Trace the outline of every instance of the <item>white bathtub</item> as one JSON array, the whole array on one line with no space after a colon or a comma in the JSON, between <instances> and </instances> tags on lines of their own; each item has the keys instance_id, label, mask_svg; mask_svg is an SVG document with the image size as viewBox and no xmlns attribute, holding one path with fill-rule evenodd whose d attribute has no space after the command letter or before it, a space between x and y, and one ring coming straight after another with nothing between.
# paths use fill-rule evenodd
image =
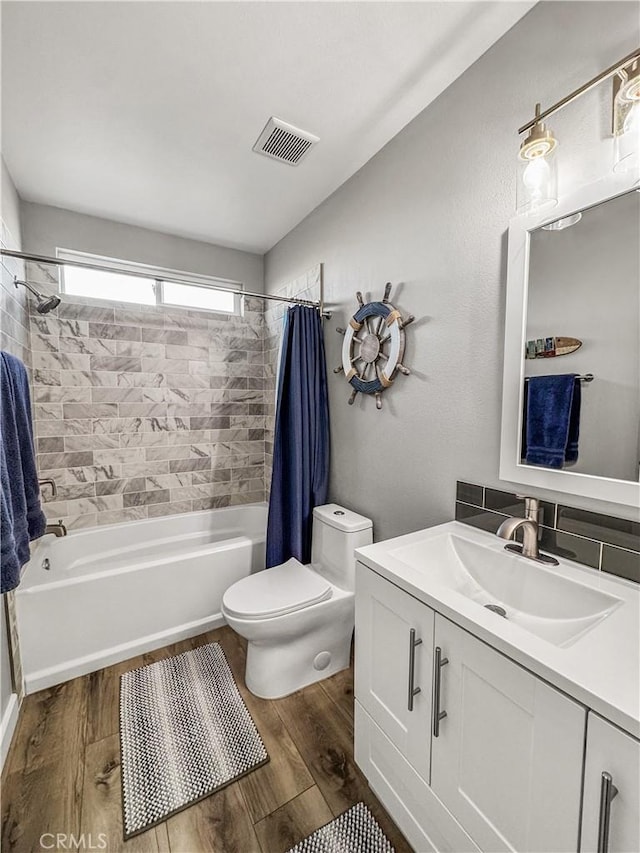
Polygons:
<instances>
[{"instance_id":1,"label":"white bathtub","mask_svg":"<svg viewBox=\"0 0 640 853\"><path fill-rule=\"evenodd\" d=\"M264 567L265 550L266 504L255 504L112 525L69 533L67 537L44 536L32 549L32 558L25 568L15 597L26 692L31 693L133 656L223 625L221 606L223 593L233 582Z\"/></svg>"}]
</instances>

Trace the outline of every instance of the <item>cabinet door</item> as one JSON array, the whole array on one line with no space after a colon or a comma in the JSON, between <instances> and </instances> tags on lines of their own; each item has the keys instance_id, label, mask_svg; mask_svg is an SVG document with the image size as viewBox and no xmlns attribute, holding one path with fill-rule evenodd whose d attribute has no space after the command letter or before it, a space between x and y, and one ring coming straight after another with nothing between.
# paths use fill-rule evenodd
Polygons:
<instances>
[{"instance_id":1,"label":"cabinet door","mask_svg":"<svg viewBox=\"0 0 640 853\"><path fill-rule=\"evenodd\" d=\"M435 643L448 663L440 668L440 706L433 710L446 713L432 742L432 788L482 850L563 853L578 849L582 765L586 716L585 709L513 662L442 617L436 614Z\"/></svg>"},{"instance_id":2,"label":"cabinet door","mask_svg":"<svg viewBox=\"0 0 640 853\"><path fill-rule=\"evenodd\" d=\"M581 851L585 853L601 853L607 849L612 853L637 853L640 849L640 743L591 712L588 719L583 808ZM604 773L609 774L613 786L617 789L617 794L607 803Z\"/></svg>"},{"instance_id":3,"label":"cabinet door","mask_svg":"<svg viewBox=\"0 0 640 853\"><path fill-rule=\"evenodd\" d=\"M365 775L370 786L403 833L414 850L420 853L482 853L417 772L399 752L356 700L355 705L355 758Z\"/></svg>"},{"instance_id":4,"label":"cabinet door","mask_svg":"<svg viewBox=\"0 0 640 853\"><path fill-rule=\"evenodd\" d=\"M358 562L356 570L355 694L361 705L425 781L429 783L430 753L431 669L434 615L429 608ZM410 702L409 695L411 687L418 691Z\"/></svg>"}]
</instances>

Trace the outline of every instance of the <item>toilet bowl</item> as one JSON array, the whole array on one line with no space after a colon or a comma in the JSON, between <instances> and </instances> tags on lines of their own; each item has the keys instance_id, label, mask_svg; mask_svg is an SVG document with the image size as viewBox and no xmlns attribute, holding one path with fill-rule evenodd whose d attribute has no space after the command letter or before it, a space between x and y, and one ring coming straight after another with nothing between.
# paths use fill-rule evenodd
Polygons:
<instances>
[{"instance_id":1,"label":"toilet bowl","mask_svg":"<svg viewBox=\"0 0 640 853\"><path fill-rule=\"evenodd\" d=\"M355 548L372 543L372 521L333 503L313 509L312 563L306 567L293 557L283 564L246 577L231 586L223 595L222 612L228 624L248 642L245 681L251 693L263 698L279 698L349 667L354 620Z\"/></svg>"}]
</instances>

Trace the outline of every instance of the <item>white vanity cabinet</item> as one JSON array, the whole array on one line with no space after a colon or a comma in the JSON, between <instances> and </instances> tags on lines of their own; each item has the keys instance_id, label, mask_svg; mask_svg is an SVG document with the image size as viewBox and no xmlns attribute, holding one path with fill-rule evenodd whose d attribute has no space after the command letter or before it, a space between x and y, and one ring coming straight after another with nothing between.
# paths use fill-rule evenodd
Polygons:
<instances>
[{"instance_id":1,"label":"white vanity cabinet","mask_svg":"<svg viewBox=\"0 0 640 853\"><path fill-rule=\"evenodd\" d=\"M639 816L640 794L640 742L595 714L589 713L585 769L581 848L582 853L637 853L640 849L640 823Z\"/></svg>"},{"instance_id":2,"label":"white vanity cabinet","mask_svg":"<svg viewBox=\"0 0 640 853\"><path fill-rule=\"evenodd\" d=\"M430 766L431 670L433 651L434 611L359 563L356 567L356 644L355 693L362 707L425 781L429 782Z\"/></svg>"},{"instance_id":3,"label":"white vanity cabinet","mask_svg":"<svg viewBox=\"0 0 640 853\"><path fill-rule=\"evenodd\" d=\"M355 755L369 782L417 851L508 851L562 853L578 850L586 709L361 563L356 571Z\"/></svg>"},{"instance_id":4,"label":"white vanity cabinet","mask_svg":"<svg viewBox=\"0 0 640 853\"><path fill-rule=\"evenodd\" d=\"M436 712L447 714L433 730L431 788L483 851L574 851L578 848L582 767L586 709L442 616L435 614L435 653L448 662L439 669L439 701L434 709L434 727Z\"/></svg>"}]
</instances>

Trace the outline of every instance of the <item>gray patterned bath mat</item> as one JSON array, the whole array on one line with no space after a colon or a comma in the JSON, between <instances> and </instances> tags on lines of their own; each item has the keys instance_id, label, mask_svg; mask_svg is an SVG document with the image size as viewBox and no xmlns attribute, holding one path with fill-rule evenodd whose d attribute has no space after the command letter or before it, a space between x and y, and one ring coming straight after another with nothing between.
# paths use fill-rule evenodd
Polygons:
<instances>
[{"instance_id":1,"label":"gray patterned bath mat","mask_svg":"<svg viewBox=\"0 0 640 853\"><path fill-rule=\"evenodd\" d=\"M365 804L360 802L329 823L319 829L291 849L287 853L394 853L394 848Z\"/></svg>"},{"instance_id":2,"label":"gray patterned bath mat","mask_svg":"<svg viewBox=\"0 0 640 853\"><path fill-rule=\"evenodd\" d=\"M267 762L269 757L251 716L240 694L222 649L218 643L213 643L125 673L120 680L120 736L125 840L146 830Z\"/></svg>"}]
</instances>

